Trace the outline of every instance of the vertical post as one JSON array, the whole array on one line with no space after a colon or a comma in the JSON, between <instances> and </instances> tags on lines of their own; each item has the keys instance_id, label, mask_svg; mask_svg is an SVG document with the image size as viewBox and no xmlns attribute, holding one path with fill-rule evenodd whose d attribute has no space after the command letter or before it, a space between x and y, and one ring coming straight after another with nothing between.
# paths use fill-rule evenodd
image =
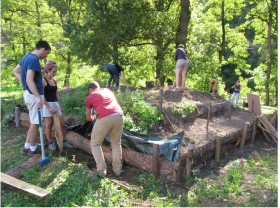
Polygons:
<instances>
[{"instance_id":1,"label":"vertical post","mask_svg":"<svg viewBox=\"0 0 280 208\"><path fill-rule=\"evenodd\" d=\"M207 139L209 139L208 136L208 127L211 113L211 101L209 104L208 113L208 117L207 122L206 129L207 133L206 131L207 135Z\"/></svg>"},{"instance_id":2,"label":"vertical post","mask_svg":"<svg viewBox=\"0 0 280 208\"><path fill-rule=\"evenodd\" d=\"M242 102L243 108L242 106L244 112L244 99L241 100L243 100Z\"/></svg>"},{"instance_id":3,"label":"vertical post","mask_svg":"<svg viewBox=\"0 0 280 208\"><path fill-rule=\"evenodd\" d=\"M259 116L256 116L255 119L254 123L253 130L251 138L252 143L254 140L256 135L257 125L259 120Z\"/></svg>"},{"instance_id":4,"label":"vertical post","mask_svg":"<svg viewBox=\"0 0 280 208\"><path fill-rule=\"evenodd\" d=\"M55 136L57 141L58 147L59 145L60 152L63 152L63 136L61 128L60 121L59 117L58 112L54 114L53 113L53 118L54 124Z\"/></svg>"},{"instance_id":5,"label":"vertical post","mask_svg":"<svg viewBox=\"0 0 280 208\"><path fill-rule=\"evenodd\" d=\"M16 127L19 127L20 123L20 116L19 111L19 107L15 107L15 113L16 123Z\"/></svg>"},{"instance_id":6,"label":"vertical post","mask_svg":"<svg viewBox=\"0 0 280 208\"><path fill-rule=\"evenodd\" d=\"M242 136L239 148L242 149L244 146L247 135L249 124L249 122L246 122L244 127Z\"/></svg>"},{"instance_id":7,"label":"vertical post","mask_svg":"<svg viewBox=\"0 0 280 208\"><path fill-rule=\"evenodd\" d=\"M163 93L163 87L160 87L160 91L159 100L160 98L159 103L159 110L161 114L162 112L162 99L163 95L162 97Z\"/></svg>"},{"instance_id":8,"label":"vertical post","mask_svg":"<svg viewBox=\"0 0 280 208\"><path fill-rule=\"evenodd\" d=\"M191 176L191 169L193 161L193 154L195 147L195 142L194 140L190 140L188 144L188 154L187 159L185 165L186 170L186 174L187 176Z\"/></svg>"},{"instance_id":9,"label":"vertical post","mask_svg":"<svg viewBox=\"0 0 280 208\"><path fill-rule=\"evenodd\" d=\"M252 99L252 113L254 113L254 99ZM249 106L248 105L248 107L249 107Z\"/></svg>"},{"instance_id":10,"label":"vertical post","mask_svg":"<svg viewBox=\"0 0 280 208\"><path fill-rule=\"evenodd\" d=\"M229 97L229 121L231 118L231 94Z\"/></svg>"},{"instance_id":11,"label":"vertical post","mask_svg":"<svg viewBox=\"0 0 280 208\"><path fill-rule=\"evenodd\" d=\"M158 179L159 173L159 144L153 144L153 160L152 171L156 179L157 177Z\"/></svg>"},{"instance_id":12,"label":"vertical post","mask_svg":"<svg viewBox=\"0 0 280 208\"><path fill-rule=\"evenodd\" d=\"M221 140L221 136L216 135L218 136L216 136L216 140L215 155L215 161L218 162L219 162L220 154Z\"/></svg>"}]
</instances>

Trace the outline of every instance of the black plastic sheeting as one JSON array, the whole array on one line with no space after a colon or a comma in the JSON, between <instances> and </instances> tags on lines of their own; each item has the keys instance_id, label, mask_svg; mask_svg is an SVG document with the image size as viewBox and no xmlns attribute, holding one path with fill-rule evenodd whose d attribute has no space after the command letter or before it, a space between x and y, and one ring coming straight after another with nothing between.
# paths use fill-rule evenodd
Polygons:
<instances>
[{"instance_id":1,"label":"black plastic sheeting","mask_svg":"<svg viewBox=\"0 0 280 208\"><path fill-rule=\"evenodd\" d=\"M123 129L121 140L122 147L126 149L146 154L151 155L153 154L153 143L159 144L159 153L161 158L176 162L180 161L179 160L179 155L181 147L184 137L184 131L165 139L148 135L145 135ZM71 130L84 136L88 138L91 132L93 126L91 122L85 122L84 124L80 125L69 126L65 126L67 130ZM104 140L103 145L110 146L110 133L108 132Z\"/></svg>"}]
</instances>

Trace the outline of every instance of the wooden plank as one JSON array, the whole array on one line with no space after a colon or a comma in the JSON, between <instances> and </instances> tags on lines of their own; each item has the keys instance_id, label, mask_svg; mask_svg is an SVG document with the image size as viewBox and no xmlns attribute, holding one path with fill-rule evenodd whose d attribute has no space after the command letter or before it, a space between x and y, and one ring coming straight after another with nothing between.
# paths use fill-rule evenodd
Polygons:
<instances>
[{"instance_id":1,"label":"wooden plank","mask_svg":"<svg viewBox=\"0 0 280 208\"><path fill-rule=\"evenodd\" d=\"M58 112L54 114L53 113L54 127L55 133L58 146L59 146L60 152L63 152L63 137L61 129L60 121Z\"/></svg>"},{"instance_id":2,"label":"wooden plank","mask_svg":"<svg viewBox=\"0 0 280 208\"><path fill-rule=\"evenodd\" d=\"M195 141L193 139L189 141L188 148L188 156L186 160L185 166L186 170L186 174L187 176L191 176L191 169L193 161L193 158L194 148L191 147L194 145L195 145ZM211 101L210 104L211 106Z\"/></svg>"},{"instance_id":3,"label":"wooden plank","mask_svg":"<svg viewBox=\"0 0 280 208\"><path fill-rule=\"evenodd\" d=\"M258 127L260 127L264 131L268 133L271 135L272 139L277 143L277 140L276 139L278 139L278 137L276 137L271 132L264 128L262 126L258 124ZM277 138L275 139L275 138Z\"/></svg>"},{"instance_id":4,"label":"wooden plank","mask_svg":"<svg viewBox=\"0 0 280 208\"><path fill-rule=\"evenodd\" d=\"M21 181L15 178L3 173L1 173L1 182L2 182L17 188L35 195L40 197L44 197L50 194L51 192L49 191L34 185Z\"/></svg>"},{"instance_id":5,"label":"wooden plank","mask_svg":"<svg viewBox=\"0 0 280 208\"><path fill-rule=\"evenodd\" d=\"M265 116L261 115L260 118L263 124L264 122L266 126L265 126L276 138L277 136L277 134L275 129Z\"/></svg>"}]
</instances>

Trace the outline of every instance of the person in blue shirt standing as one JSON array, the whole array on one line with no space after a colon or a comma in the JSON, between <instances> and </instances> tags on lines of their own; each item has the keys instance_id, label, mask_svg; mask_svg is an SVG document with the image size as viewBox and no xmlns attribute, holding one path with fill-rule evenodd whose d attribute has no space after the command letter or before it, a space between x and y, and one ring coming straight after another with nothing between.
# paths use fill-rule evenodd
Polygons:
<instances>
[{"instance_id":1,"label":"person in blue shirt standing","mask_svg":"<svg viewBox=\"0 0 280 208\"><path fill-rule=\"evenodd\" d=\"M43 40L39 40L36 44L35 50L27 54L22 58L20 62L15 68L13 72L17 79L21 81L23 89L25 90L24 95L24 99L25 103L29 110L30 125L29 129L27 133L26 141L23 149L22 150L22 154L26 155L31 156L38 154L37 145L36 145L38 133L39 126L38 109L39 108L42 115L43 100L44 96L42 80L42 74L39 59L43 59L47 57L51 50L51 48L48 42ZM43 118L43 116L40 117Z\"/></svg>"},{"instance_id":2,"label":"person in blue shirt standing","mask_svg":"<svg viewBox=\"0 0 280 208\"><path fill-rule=\"evenodd\" d=\"M242 89L242 85L241 87L240 82L238 79L236 84L231 87L236 89L235 90L232 97L231 102L232 105L233 103L233 101L236 96L236 106L237 106L239 99L240 92Z\"/></svg>"}]
</instances>

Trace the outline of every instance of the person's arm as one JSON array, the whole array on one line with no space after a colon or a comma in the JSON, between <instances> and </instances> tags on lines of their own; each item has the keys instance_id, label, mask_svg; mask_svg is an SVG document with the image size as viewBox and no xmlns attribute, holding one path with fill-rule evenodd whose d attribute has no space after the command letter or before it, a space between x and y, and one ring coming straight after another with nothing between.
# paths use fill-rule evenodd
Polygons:
<instances>
[{"instance_id":1,"label":"person's arm","mask_svg":"<svg viewBox=\"0 0 280 208\"><path fill-rule=\"evenodd\" d=\"M234 85L230 88L234 88L236 86Z\"/></svg>"},{"instance_id":2,"label":"person's arm","mask_svg":"<svg viewBox=\"0 0 280 208\"><path fill-rule=\"evenodd\" d=\"M86 119L89 121L93 121L97 118L96 117L95 115L92 115L92 108L88 109L87 107L86 110Z\"/></svg>"},{"instance_id":3,"label":"person's arm","mask_svg":"<svg viewBox=\"0 0 280 208\"><path fill-rule=\"evenodd\" d=\"M18 64L13 71L13 72L17 79L21 82L21 66Z\"/></svg>"},{"instance_id":4,"label":"person's arm","mask_svg":"<svg viewBox=\"0 0 280 208\"><path fill-rule=\"evenodd\" d=\"M177 62L178 56L178 50L176 48L175 59L175 64Z\"/></svg>"},{"instance_id":5,"label":"person's arm","mask_svg":"<svg viewBox=\"0 0 280 208\"><path fill-rule=\"evenodd\" d=\"M37 99L36 103L36 107L41 109L43 105L41 97L38 91L34 81L35 71L33 70L27 70L26 82L29 88L32 93L36 98Z\"/></svg>"},{"instance_id":6,"label":"person's arm","mask_svg":"<svg viewBox=\"0 0 280 208\"><path fill-rule=\"evenodd\" d=\"M240 88L239 91L243 90L242 89L242 86L240 84Z\"/></svg>"},{"instance_id":7,"label":"person's arm","mask_svg":"<svg viewBox=\"0 0 280 208\"><path fill-rule=\"evenodd\" d=\"M125 81L124 75L122 70L121 73L122 79L126 85L130 85Z\"/></svg>"}]
</instances>

